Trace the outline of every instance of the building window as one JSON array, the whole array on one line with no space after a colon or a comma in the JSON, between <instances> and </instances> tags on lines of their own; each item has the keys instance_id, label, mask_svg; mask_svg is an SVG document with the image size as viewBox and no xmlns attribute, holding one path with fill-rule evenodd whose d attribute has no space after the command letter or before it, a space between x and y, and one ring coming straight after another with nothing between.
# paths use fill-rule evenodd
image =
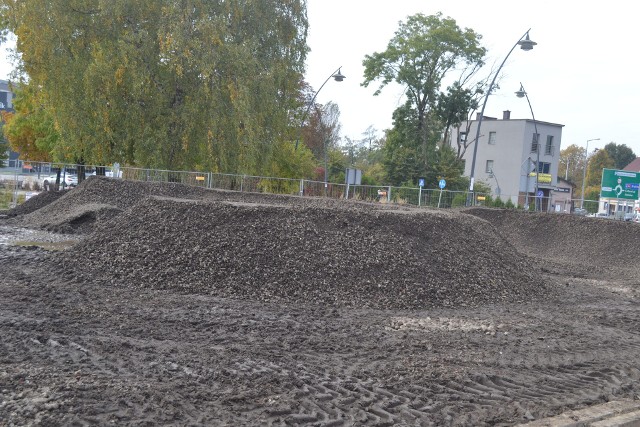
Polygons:
<instances>
[{"instance_id":1,"label":"building window","mask_svg":"<svg viewBox=\"0 0 640 427\"><path fill-rule=\"evenodd\" d=\"M539 134L534 133L532 139L531 149L531 153L536 153L538 150L538 146Z\"/></svg>"},{"instance_id":2,"label":"building window","mask_svg":"<svg viewBox=\"0 0 640 427\"><path fill-rule=\"evenodd\" d=\"M466 132L460 132L459 137L460 137L460 141L462 142L466 142L467 136Z\"/></svg>"},{"instance_id":3,"label":"building window","mask_svg":"<svg viewBox=\"0 0 640 427\"><path fill-rule=\"evenodd\" d=\"M552 155L554 154L553 145L553 136L548 134L545 147L545 154L548 155Z\"/></svg>"},{"instance_id":4,"label":"building window","mask_svg":"<svg viewBox=\"0 0 640 427\"><path fill-rule=\"evenodd\" d=\"M491 145L495 145L496 143L496 132L489 132L489 137L488 144Z\"/></svg>"},{"instance_id":5,"label":"building window","mask_svg":"<svg viewBox=\"0 0 640 427\"><path fill-rule=\"evenodd\" d=\"M493 169L494 160L487 160L486 163L486 167L485 172L488 173L492 173Z\"/></svg>"},{"instance_id":6,"label":"building window","mask_svg":"<svg viewBox=\"0 0 640 427\"><path fill-rule=\"evenodd\" d=\"M540 162L538 165L538 173L550 174L550 169L551 163L547 162Z\"/></svg>"}]
</instances>

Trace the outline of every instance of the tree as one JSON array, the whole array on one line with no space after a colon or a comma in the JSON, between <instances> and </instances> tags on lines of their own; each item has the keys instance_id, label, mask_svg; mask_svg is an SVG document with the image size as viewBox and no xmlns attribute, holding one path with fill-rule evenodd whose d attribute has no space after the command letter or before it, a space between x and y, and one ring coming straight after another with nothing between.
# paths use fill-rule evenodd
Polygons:
<instances>
[{"instance_id":1,"label":"tree","mask_svg":"<svg viewBox=\"0 0 640 427\"><path fill-rule=\"evenodd\" d=\"M0 125L0 167L6 167L6 161L8 158L8 154L9 146L7 141L5 137L4 138L4 133L2 129L4 126L4 120Z\"/></svg>"},{"instance_id":2,"label":"tree","mask_svg":"<svg viewBox=\"0 0 640 427\"><path fill-rule=\"evenodd\" d=\"M51 161L51 152L59 139L59 135L55 128L53 117L38 101L37 90L31 85L25 84L14 90L13 105L15 112L2 111L2 117L4 122L3 133L8 140L12 150L20 153L21 158L36 161Z\"/></svg>"},{"instance_id":3,"label":"tree","mask_svg":"<svg viewBox=\"0 0 640 427\"><path fill-rule=\"evenodd\" d=\"M609 169L614 168L615 164L614 160L612 159L607 151L603 149L604 150L597 150L593 155L589 157L586 178L586 187L600 187L602 179L602 171L605 167Z\"/></svg>"},{"instance_id":4,"label":"tree","mask_svg":"<svg viewBox=\"0 0 640 427\"><path fill-rule=\"evenodd\" d=\"M613 169L623 169L633 161L637 157L631 148L624 144L618 144L611 142L604 146L604 149L614 161Z\"/></svg>"},{"instance_id":5,"label":"tree","mask_svg":"<svg viewBox=\"0 0 640 427\"><path fill-rule=\"evenodd\" d=\"M466 77L471 72L475 72L482 63L486 50L479 45L480 35L469 29L460 29L452 18L444 18L439 14L428 16L418 14L408 17L407 22L401 22L400 26L384 52L367 55L363 62L365 69L363 86L367 86L376 80L381 83L375 94L379 94L384 87L393 81L406 87L407 101L403 108L413 111L415 129L411 139L401 142L401 146L420 144L419 160L421 168L425 170L428 165L429 154L433 151L428 145L440 139L441 123L437 123L437 118L433 111L443 79L451 72L462 67L467 73L462 72ZM456 111L451 117L458 116Z\"/></svg>"},{"instance_id":6,"label":"tree","mask_svg":"<svg viewBox=\"0 0 640 427\"><path fill-rule=\"evenodd\" d=\"M0 22L17 36L17 47L29 82L39 89L38 98L52 116L60 137L51 151L56 160L105 164L116 161L127 164L174 169L183 168L220 172L261 173L273 169L273 162L281 158L281 144L291 140L298 127L292 127L299 106L298 91L307 51L306 38L308 24L304 0L235 0L220 2L201 0L52 0L28 1L0 0Z\"/></svg>"},{"instance_id":7,"label":"tree","mask_svg":"<svg viewBox=\"0 0 640 427\"><path fill-rule=\"evenodd\" d=\"M416 119L413 110L406 104L395 110L393 114L394 122L393 128L387 132L387 136L383 151L383 162L389 183L393 185L400 185L407 182L416 182L425 169L420 161L420 147L416 133L417 129L415 125Z\"/></svg>"},{"instance_id":8,"label":"tree","mask_svg":"<svg viewBox=\"0 0 640 427\"><path fill-rule=\"evenodd\" d=\"M560 155L558 171L558 177L566 177L571 182L581 187L585 162L585 149L575 144L573 144L560 151Z\"/></svg>"},{"instance_id":9,"label":"tree","mask_svg":"<svg viewBox=\"0 0 640 427\"><path fill-rule=\"evenodd\" d=\"M456 153L452 147L447 145L438 148L435 153L435 160L431 169L424 175L428 186L433 186L435 189L440 179L446 179L447 190L458 191L464 191L468 186L469 180L463 176L464 170L462 161L457 157Z\"/></svg>"},{"instance_id":10,"label":"tree","mask_svg":"<svg viewBox=\"0 0 640 427\"><path fill-rule=\"evenodd\" d=\"M478 95L483 93L479 85L474 90L462 87L460 82L455 82L453 85L447 88L447 93L441 93L438 97L436 109L436 113L441 122L444 129L444 134L442 142L443 147L448 141L449 132L452 127L459 127L462 122L468 119L468 114L478 108L479 104ZM468 145L467 141L459 141L457 143L457 151L456 156L460 159L462 159ZM470 120L468 122L470 127Z\"/></svg>"},{"instance_id":11,"label":"tree","mask_svg":"<svg viewBox=\"0 0 640 427\"><path fill-rule=\"evenodd\" d=\"M367 127L367 128L362 134L363 138L363 142L367 145L369 151L371 151L374 147L374 143L377 142L376 136L377 132L377 130L372 126L374 125L371 125Z\"/></svg>"}]
</instances>

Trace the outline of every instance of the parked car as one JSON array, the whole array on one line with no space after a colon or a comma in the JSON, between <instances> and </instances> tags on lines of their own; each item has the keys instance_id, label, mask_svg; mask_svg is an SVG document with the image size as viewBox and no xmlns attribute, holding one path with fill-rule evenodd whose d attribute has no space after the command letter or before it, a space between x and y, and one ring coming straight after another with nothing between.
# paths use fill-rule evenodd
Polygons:
<instances>
[{"instance_id":1,"label":"parked car","mask_svg":"<svg viewBox=\"0 0 640 427\"><path fill-rule=\"evenodd\" d=\"M634 213L625 213L623 219L625 221L632 221L635 215Z\"/></svg>"},{"instance_id":2,"label":"parked car","mask_svg":"<svg viewBox=\"0 0 640 427\"><path fill-rule=\"evenodd\" d=\"M575 208L573 212L576 215L583 216L587 216L588 212L586 209L582 208Z\"/></svg>"},{"instance_id":3,"label":"parked car","mask_svg":"<svg viewBox=\"0 0 640 427\"><path fill-rule=\"evenodd\" d=\"M75 187L78 183L77 175L66 173L60 173L60 189L66 189ZM56 184L57 174L53 174L40 177L40 181L44 189L48 190Z\"/></svg>"}]
</instances>

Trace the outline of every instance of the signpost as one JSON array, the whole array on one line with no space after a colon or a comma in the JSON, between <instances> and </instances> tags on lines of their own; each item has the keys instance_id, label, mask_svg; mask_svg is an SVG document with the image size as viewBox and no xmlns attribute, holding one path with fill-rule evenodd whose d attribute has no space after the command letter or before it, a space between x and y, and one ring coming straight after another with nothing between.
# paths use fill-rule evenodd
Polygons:
<instances>
[{"instance_id":1,"label":"signpost","mask_svg":"<svg viewBox=\"0 0 640 427\"><path fill-rule=\"evenodd\" d=\"M419 181L419 196L418 205L420 208L421 204L421 198L422 188L423 188L425 184L425 180L424 178L420 178Z\"/></svg>"},{"instance_id":2,"label":"signpost","mask_svg":"<svg viewBox=\"0 0 640 427\"><path fill-rule=\"evenodd\" d=\"M439 184L440 192L438 204L438 208L440 208L441 199L442 195L442 191L446 186L446 180L444 179L440 179Z\"/></svg>"}]
</instances>

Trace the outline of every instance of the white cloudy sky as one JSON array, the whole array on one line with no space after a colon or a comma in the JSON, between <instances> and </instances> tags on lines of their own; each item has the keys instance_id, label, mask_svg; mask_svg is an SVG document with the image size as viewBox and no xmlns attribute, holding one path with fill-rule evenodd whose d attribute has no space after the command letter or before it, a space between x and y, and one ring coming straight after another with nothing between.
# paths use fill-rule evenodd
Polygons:
<instances>
[{"instance_id":1,"label":"white cloudy sky","mask_svg":"<svg viewBox=\"0 0 640 427\"><path fill-rule=\"evenodd\" d=\"M527 91L537 120L564 124L561 148L572 144L585 145L588 139L601 138L589 143L590 151L611 142L628 145L640 156L640 97L637 19L634 2L627 0L612 0L608 2L548 0L489 0L482 2L467 0L396 0L391 2L375 0L308 0L309 36L308 41L311 51L308 57L306 79L316 90L340 66L347 79L340 83L330 80L317 96L320 103L334 102L340 107L343 136L359 140L367 127L372 126L379 131L390 128L392 111L402 102L402 89L394 86L387 86L379 97L372 96L376 85L365 88L360 85L364 79L362 61L367 54L383 51L401 22L414 13L433 14L439 12L456 20L459 26L471 28L483 36L482 43L488 49L487 74L491 66L495 69L522 35L531 27L530 37L539 44L531 51L514 50L504 67L499 90L489 98L485 115L501 118L503 110L511 110L511 118L530 118L531 114L525 99L517 98L514 94L522 81ZM10 68L3 45L0 49L0 78L7 78Z\"/></svg>"},{"instance_id":2,"label":"white cloudy sky","mask_svg":"<svg viewBox=\"0 0 640 427\"><path fill-rule=\"evenodd\" d=\"M503 110L511 110L511 118L532 118L526 99L517 98L514 93L522 82L528 94L537 120L563 124L562 148L574 143L584 147L588 139L601 138L589 143L589 152L610 142L628 145L640 157L640 97L637 16L633 2L625 0L602 2L587 0L578 2L538 0L488 0L483 2L464 0L398 0L387 2L368 0L308 0L308 16L310 23L309 43L311 51L307 61L307 80L316 90L339 65L347 79L340 83L330 80L317 96L320 103L332 101L340 107L343 136L358 140L366 128L371 125L380 130L392 127L391 114L401 101L402 90L398 87L384 89L381 95L373 97L374 86L362 87L363 71L362 61L365 55L383 51L397 29L399 22L416 13L430 15L439 12L454 19L460 27L472 29L483 36L482 43L488 50L487 75L492 65L495 70L522 35L530 28L530 38L538 44L533 50L526 52L516 48L504 66L499 90L489 98L484 115L501 118Z\"/></svg>"}]
</instances>

